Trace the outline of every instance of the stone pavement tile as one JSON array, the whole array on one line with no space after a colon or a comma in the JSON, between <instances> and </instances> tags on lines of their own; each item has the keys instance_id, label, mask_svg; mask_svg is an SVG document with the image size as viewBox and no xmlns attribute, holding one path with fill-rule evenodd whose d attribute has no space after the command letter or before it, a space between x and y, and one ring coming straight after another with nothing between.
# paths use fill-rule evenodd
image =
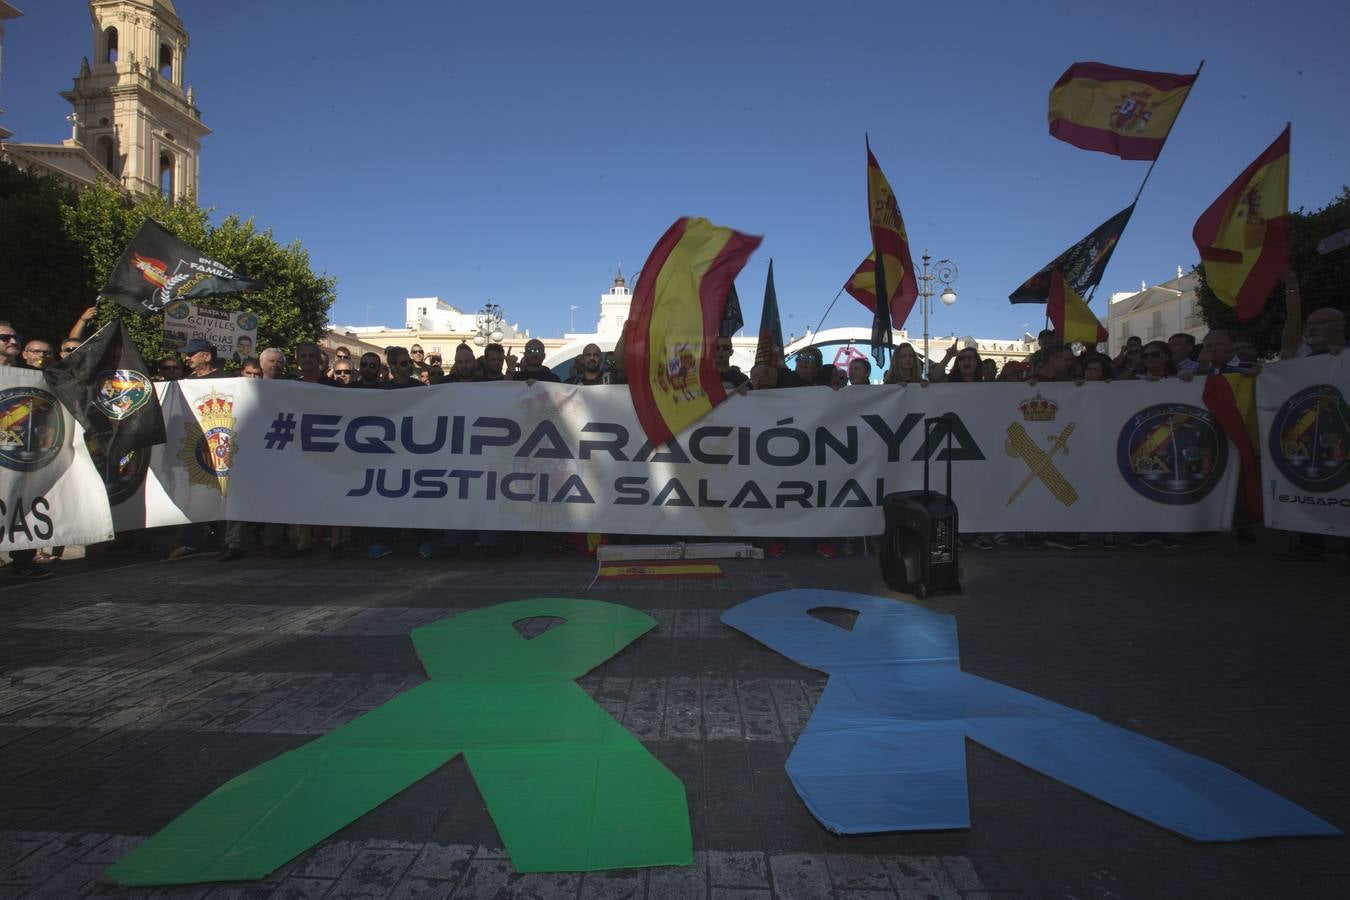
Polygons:
<instances>
[{"instance_id":1,"label":"stone pavement tile","mask_svg":"<svg viewBox=\"0 0 1350 900\"><path fill-rule=\"evenodd\" d=\"M407 876L432 880L457 881L464 871L475 849L472 844L446 845L429 842L425 844L408 871Z\"/></svg>"},{"instance_id":2,"label":"stone pavement tile","mask_svg":"<svg viewBox=\"0 0 1350 900\"><path fill-rule=\"evenodd\" d=\"M583 878L580 873L528 873L521 875L509 885L509 892L506 896L513 900L574 900L578 895Z\"/></svg>"},{"instance_id":3,"label":"stone pavement tile","mask_svg":"<svg viewBox=\"0 0 1350 900\"><path fill-rule=\"evenodd\" d=\"M877 857L859 854L827 853L826 860L830 876L836 891L892 891L892 887L886 868Z\"/></svg>"},{"instance_id":4,"label":"stone pavement tile","mask_svg":"<svg viewBox=\"0 0 1350 900\"><path fill-rule=\"evenodd\" d=\"M991 854L983 856L947 856L942 858L942 862L953 882L960 891L966 894L973 891L1003 892L1017 890L1017 881L997 857Z\"/></svg>"},{"instance_id":5,"label":"stone pavement tile","mask_svg":"<svg viewBox=\"0 0 1350 900\"><path fill-rule=\"evenodd\" d=\"M476 856L468 864L453 896L465 898L492 898L507 885L516 873L508 860L504 858L480 857Z\"/></svg>"},{"instance_id":6,"label":"stone pavement tile","mask_svg":"<svg viewBox=\"0 0 1350 900\"><path fill-rule=\"evenodd\" d=\"M770 865L774 896L780 900L819 900L830 896L832 886L824 854L797 854L776 854L770 857Z\"/></svg>"},{"instance_id":7,"label":"stone pavement tile","mask_svg":"<svg viewBox=\"0 0 1350 900\"><path fill-rule=\"evenodd\" d=\"M708 892L707 857L706 851L695 851L693 865L685 867L656 867L647 870L648 874L647 900L706 900Z\"/></svg>"},{"instance_id":8,"label":"stone pavement tile","mask_svg":"<svg viewBox=\"0 0 1350 900\"><path fill-rule=\"evenodd\" d=\"M768 889L736 888L714 887L711 892L711 900L773 900L773 896Z\"/></svg>"},{"instance_id":9,"label":"stone pavement tile","mask_svg":"<svg viewBox=\"0 0 1350 900\"><path fill-rule=\"evenodd\" d=\"M105 867L100 865L85 863L72 863L50 873L38 883L31 886L29 892L24 896L30 900L75 900L88 895L96 889L95 879L101 874Z\"/></svg>"},{"instance_id":10,"label":"stone pavement tile","mask_svg":"<svg viewBox=\"0 0 1350 900\"><path fill-rule=\"evenodd\" d=\"M109 866L116 862L144 841L146 836L120 835L113 835L89 852L79 858L79 862Z\"/></svg>"},{"instance_id":11,"label":"stone pavement tile","mask_svg":"<svg viewBox=\"0 0 1350 900\"><path fill-rule=\"evenodd\" d=\"M276 886L270 895L268 900L320 900L333 886L334 882L326 879L289 876Z\"/></svg>"},{"instance_id":12,"label":"stone pavement tile","mask_svg":"<svg viewBox=\"0 0 1350 900\"><path fill-rule=\"evenodd\" d=\"M453 894L458 885L456 881L447 881L409 876L405 876L390 896L390 900L448 900Z\"/></svg>"},{"instance_id":13,"label":"stone pavement tile","mask_svg":"<svg viewBox=\"0 0 1350 900\"><path fill-rule=\"evenodd\" d=\"M704 676L701 680L703 700L703 718L706 738L710 741L729 740L739 740L742 736L742 725L738 698L734 679Z\"/></svg>"},{"instance_id":14,"label":"stone pavement tile","mask_svg":"<svg viewBox=\"0 0 1350 900\"><path fill-rule=\"evenodd\" d=\"M656 678L634 678L629 689L627 702L621 724L640 741L657 740L661 735L665 706L666 683L664 679Z\"/></svg>"},{"instance_id":15,"label":"stone pavement tile","mask_svg":"<svg viewBox=\"0 0 1350 900\"><path fill-rule=\"evenodd\" d=\"M643 900L646 884L646 873L641 870L616 870L618 871L587 872L582 879L580 890L577 895L578 900Z\"/></svg>"},{"instance_id":16,"label":"stone pavement tile","mask_svg":"<svg viewBox=\"0 0 1350 900\"><path fill-rule=\"evenodd\" d=\"M329 839L304 855L291 871L292 877L311 877L335 880L341 877L363 848L363 843L355 841Z\"/></svg>"},{"instance_id":17,"label":"stone pavement tile","mask_svg":"<svg viewBox=\"0 0 1350 900\"><path fill-rule=\"evenodd\" d=\"M745 728L745 738L750 741L763 741L782 742L783 735L768 679L740 680L736 685L740 712Z\"/></svg>"},{"instance_id":18,"label":"stone pavement tile","mask_svg":"<svg viewBox=\"0 0 1350 900\"><path fill-rule=\"evenodd\" d=\"M887 856L881 860L898 896L923 896L954 900L960 896L959 889L939 857L908 856L902 857Z\"/></svg>"},{"instance_id":19,"label":"stone pavement tile","mask_svg":"<svg viewBox=\"0 0 1350 900\"><path fill-rule=\"evenodd\" d=\"M327 896L333 900L356 900L360 898L384 897L393 892L399 881L417 856L417 851L412 849L379 849L371 847L360 852L348 867Z\"/></svg>"},{"instance_id":20,"label":"stone pavement tile","mask_svg":"<svg viewBox=\"0 0 1350 900\"><path fill-rule=\"evenodd\" d=\"M671 675L666 681L666 692L660 738L665 739L699 739L702 734L702 711L700 679L696 676Z\"/></svg>"},{"instance_id":21,"label":"stone pavement tile","mask_svg":"<svg viewBox=\"0 0 1350 900\"><path fill-rule=\"evenodd\" d=\"M765 888L769 888L767 861L765 854L761 852L743 852L708 850L705 854L707 863L708 881L712 886Z\"/></svg>"},{"instance_id":22,"label":"stone pavement tile","mask_svg":"<svg viewBox=\"0 0 1350 900\"><path fill-rule=\"evenodd\" d=\"M0 872L0 879L7 883L36 885L45 881L54 873L73 865L83 856L107 841L108 835L101 833L65 833L56 835L45 843L29 852L12 865Z\"/></svg>"}]
</instances>

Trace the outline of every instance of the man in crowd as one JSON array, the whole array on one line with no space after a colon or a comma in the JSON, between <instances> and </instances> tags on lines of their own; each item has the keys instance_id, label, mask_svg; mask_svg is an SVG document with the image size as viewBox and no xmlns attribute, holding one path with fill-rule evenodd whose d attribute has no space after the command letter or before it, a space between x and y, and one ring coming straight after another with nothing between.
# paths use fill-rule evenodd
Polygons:
<instances>
[{"instance_id":1,"label":"man in crowd","mask_svg":"<svg viewBox=\"0 0 1350 900\"><path fill-rule=\"evenodd\" d=\"M192 379L223 377L224 373L223 367L217 357L217 350L210 342L202 338L194 338L188 342L181 352L185 356L189 372L187 377Z\"/></svg>"},{"instance_id":2,"label":"man in crowd","mask_svg":"<svg viewBox=\"0 0 1350 900\"><path fill-rule=\"evenodd\" d=\"M425 358L425 353L423 347L419 344L413 344L408 352L414 364L414 375L417 376L426 369ZM393 369L393 364L390 360L391 373Z\"/></svg>"},{"instance_id":3,"label":"man in crowd","mask_svg":"<svg viewBox=\"0 0 1350 900\"><path fill-rule=\"evenodd\" d=\"M368 389L382 389L384 385L379 376L382 365L381 359L378 353L372 351L361 354L356 371L357 377L351 382L350 387Z\"/></svg>"},{"instance_id":4,"label":"man in crowd","mask_svg":"<svg viewBox=\"0 0 1350 900\"><path fill-rule=\"evenodd\" d=\"M409 352L399 348L394 348L390 353L388 359L391 375L390 380L385 386L389 389L399 389L424 385L417 376L416 364Z\"/></svg>"},{"instance_id":5,"label":"man in crowd","mask_svg":"<svg viewBox=\"0 0 1350 900\"><path fill-rule=\"evenodd\" d=\"M1199 366L1197 358L1196 341L1194 336L1183 332L1172 335L1167 341L1172 361L1178 375L1185 374L1193 374Z\"/></svg>"},{"instance_id":6,"label":"man in crowd","mask_svg":"<svg viewBox=\"0 0 1350 900\"><path fill-rule=\"evenodd\" d=\"M81 345L82 341L70 338L66 338L61 343L59 352L59 356L61 360L65 359Z\"/></svg>"},{"instance_id":7,"label":"man in crowd","mask_svg":"<svg viewBox=\"0 0 1350 900\"><path fill-rule=\"evenodd\" d=\"M522 365L514 371L513 380L526 382L532 384L537 381L543 381L551 383L561 383L561 379L550 369L544 366L545 348L543 342L537 339L532 339L526 343L524 350L524 360Z\"/></svg>"},{"instance_id":8,"label":"man in crowd","mask_svg":"<svg viewBox=\"0 0 1350 900\"><path fill-rule=\"evenodd\" d=\"M599 385L606 383L606 374L603 370L604 355L599 345L590 342L583 349L579 359L579 371L570 379L568 383L585 386Z\"/></svg>"},{"instance_id":9,"label":"man in crowd","mask_svg":"<svg viewBox=\"0 0 1350 900\"><path fill-rule=\"evenodd\" d=\"M495 343L490 343L484 349L483 355L478 366L478 381L496 381L503 380L506 376L503 370L505 362L505 351L501 344Z\"/></svg>"},{"instance_id":10,"label":"man in crowd","mask_svg":"<svg viewBox=\"0 0 1350 900\"><path fill-rule=\"evenodd\" d=\"M727 393L738 392L743 395L749 392L750 386L749 378L738 367L731 365L733 346L731 338L719 336L716 340L716 366L723 388Z\"/></svg>"},{"instance_id":11,"label":"man in crowd","mask_svg":"<svg viewBox=\"0 0 1350 900\"><path fill-rule=\"evenodd\" d=\"M332 371L332 379L340 386L351 386L356 374L356 370L349 356L347 357L339 357L335 360Z\"/></svg>"},{"instance_id":12,"label":"man in crowd","mask_svg":"<svg viewBox=\"0 0 1350 900\"><path fill-rule=\"evenodd\" d=\"M471 348L466 343L461 343L456 348L453 362L450 372L443 378L443 383L465 383L477 381L477 361Z\"/></svg>"},{"instance_id":13,"label":"man in crowd","mask_svg":"<svg viewBox=\"0 0 1350 900\"><path fill-rule=\"evenodd\" d=\"M317 343L309 342L301 342L296 349L296 360L299 370L298 381L329 386L339 386L335 380L325 375L321 349Z\"/></svg>"},{"instance_id":14,"label":"man in crowd","mask_svg":"<svg viewBox=\"0 0 1350 900\"><path fill-rule=\"evenodd\" d=\"M43 339L35 338L27 341L24 345L22 355L25 363L29 368L41 369L55 361L55 352L51 343Z\"/></svg>"},{"instance_id":15,"label":"man in crowd","mask_svg":"<svg viewBox=\"0 0 1350 900\"><path fill-rule=\"evenodd\" d=\"M287 361L285 353L278 348L266 348L259 356L259 363L266 379L273 380L280 379L285 376Z\"/></svg>"},{"instance_id":16,"label":"man in crowd","mask_svg":"<svg viewBox=\"0 0 1350 900\"><path fill-rule=\"evenodd\" d=\"M256 358L250 357L246 357L241 361L240 377L255 379L263 379L264 377L262 366Z\"/></svg>"},{"instance_id":17,"label":"man in crowd","mask_svg":"<svg viewBox=\"0 0 1350 900\"><path fill-rule=\"evenodd\" d=\"M21 364L21 338L14 328L8 321L0 320L0 367L17 366Z\"/></svg>"},{"instance_id":18,"label":"man in crowd","mask_svg":"<svg viewBox=\"0 0 1350 900\"><path fill-rule=\"evenodd\" d=\"M169 355L158 361L156 365L157 380L162 382L179 381L183 376L184 372L182 364L177 356Z\"/></svg>"}]
</instances>

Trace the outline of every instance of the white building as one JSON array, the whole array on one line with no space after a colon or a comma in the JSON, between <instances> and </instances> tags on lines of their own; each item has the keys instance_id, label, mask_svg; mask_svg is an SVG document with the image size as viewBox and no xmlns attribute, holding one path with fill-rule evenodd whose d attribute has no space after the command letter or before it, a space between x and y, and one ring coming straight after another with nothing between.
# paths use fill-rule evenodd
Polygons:
<instances>
[{"instance_id":1,"label":"white building","mask_svg":"<svg viewBox=\"0 0 1350 900\"><path fill-rule=\"evenodd\" d=\"M1113 357L1118 354L1128 338L1137 336L1146 343L1152 340L1166 341L1172 334L1185 332L1201 340L1208 329L1202 318L1197 296L1198 276L1193 273L1185 274L1179 265L1176 278L1153 286L1142 284L1138 293L1121 292L1112 295L1109 300L1106 325L1109 337L1109 352Z\"/></svg>"}]
</instances>

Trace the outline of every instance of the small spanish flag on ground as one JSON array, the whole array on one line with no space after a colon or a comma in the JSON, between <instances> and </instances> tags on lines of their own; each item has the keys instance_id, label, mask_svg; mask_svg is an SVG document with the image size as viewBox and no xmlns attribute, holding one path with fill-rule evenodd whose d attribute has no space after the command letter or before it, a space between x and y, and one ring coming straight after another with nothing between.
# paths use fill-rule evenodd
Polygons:
<instances>
[{"instance_id":1,"label":"small spanish flag on ground","mask_svg":"<svg viewBox=\"0 0 1350 900\"><path fill-rule=\"evenodd\" d=\"M1047 314L1060 340L1066 343L1082 343L1090 346L1107 341L1107 332L1083 298L1066 282L1058 268L1052 270L1050 289L1047 304Z\"/></svg>"},{"instance_id":2,"label":"small spanish flag on ground","mask_svg":"<svg viewBox=\"0 0 1350 900\"><path fill-rule=\"evenodd\" d=\"M600 578L625 579L722 578L724 573L716 563L688 561L662 561L664 562L613 563L600 566L599 574Z\"/></svg>"},{"instance_id":3,"label":"small spanish flag on ground","mask_svg":"<svg viewBox=\"0 0 1350 900\"><path fill-rule=\"evenodd\" d=\"M1109 153L1129 160L1156 160L1197 76L1154 72L1115 67L1093 62L1080 62L1071 65L1054 85L1049 98L1049 131L1052 136L1082 149Z\"/></svg>"},{"instance_id":4,"label":"small spanish flag on ground","mask_svg":"<svg viewBox=\"0 0 1350 900\"><path fill-rule=\"evenodd\" d=\"M635 411L653 447L666 442L727 398L716 368L715 343L723 320L724 304L735 277L762 239L715 225L706 219L685 217L676 221L656 244L642 269L632 302L625 361Z\"/></svg>"},{"instance_id":5,"label":"small spanish flag on ground","mask_svg":"<svg viewBox=\"0 0 1350 900\"><path fill-rule=\"evenodd\" d=\"M1201 256L1207 285L1221 301L1236 309L1239 321L1246 322L1260 312L1274 287L1288 267L1290 250L1289 241L1288 193L1290 153L1290 129L1287 125L1282 133L1214 202L1195 223L1192 236Z\"/></svg>"}]
</instances>

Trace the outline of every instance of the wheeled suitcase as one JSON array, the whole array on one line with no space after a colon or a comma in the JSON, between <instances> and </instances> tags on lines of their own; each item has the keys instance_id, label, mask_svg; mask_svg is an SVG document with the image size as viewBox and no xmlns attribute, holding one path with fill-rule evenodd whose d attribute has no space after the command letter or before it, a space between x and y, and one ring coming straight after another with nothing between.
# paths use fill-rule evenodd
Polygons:
<instances>
[{"instance_id":1,"label":"wheeled suitcase","mask_svg":"<svg viewBox=\"0 0 1350 900\"><path fill-rule=\"evenodd\" d=\"M952 482L952 429L948 415L924 419L924 435L923 490L890 493L883 498L885 525L880 557L883 580L891 590L910 593L921 599L930 594L941 592L960 593L959 544L959 516L957 507L951 496ZM928 448L931 425L940 423L947 427L947 467L946 494L930 491Z\"/></svg>"}]
</instances>

